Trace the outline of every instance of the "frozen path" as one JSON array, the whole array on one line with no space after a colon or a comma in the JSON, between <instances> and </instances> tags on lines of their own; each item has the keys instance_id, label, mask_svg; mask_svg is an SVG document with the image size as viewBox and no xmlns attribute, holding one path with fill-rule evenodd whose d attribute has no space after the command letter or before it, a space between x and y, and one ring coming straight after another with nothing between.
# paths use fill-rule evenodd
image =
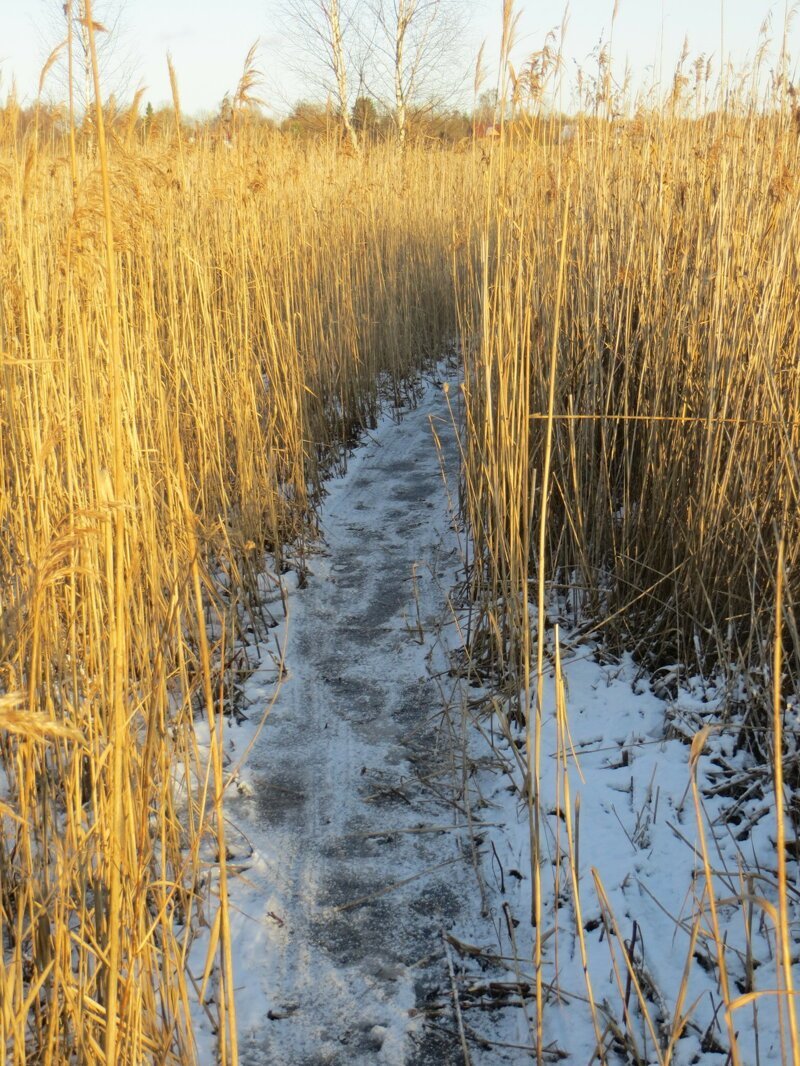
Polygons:
<instances>
[{"instance_id":1,"label":"frozen path","mask_svg":"<svg viewBox=\"0 0 800 1066\"><path fill-rule=\"evenodd\" d=\"M423 1024L417 1010L431 991L446 998L450 987L440 932L476 909L477 890L460 815L452 803L453 758L443 721L443 698L434 674L446 664L436 633L448 616L446 597L461 562L431 424L435 425L450 486L457 485L457 447L443 389L429 384L418 406L406 412L400 426L387 419L352 457L346 477L333 480L322 515L325 551L311 558L307 585L291 595L286 682L242 774L241 793L229 805L231 821L247 838L254 853L233 887L235 950L242 1060L245 1064L440 1064L464 1061L457 1039ZM269 695L275 667L267 657L247 688L253 719Z\"/></svg>"}]
</instances>

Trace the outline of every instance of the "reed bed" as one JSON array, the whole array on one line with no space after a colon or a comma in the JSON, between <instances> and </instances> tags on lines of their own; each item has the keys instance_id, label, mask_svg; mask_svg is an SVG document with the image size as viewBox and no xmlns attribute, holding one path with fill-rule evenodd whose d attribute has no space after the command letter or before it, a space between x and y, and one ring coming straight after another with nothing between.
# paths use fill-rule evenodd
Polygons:
<instances>
[{"instance_id":1,"label":"reed bed","mask_svg":"<svg viewBox=\"0 0 800 1066\"><path fill-rule=\"evenodd\" d=\"M107 163L96 156L96 131L77 144L74 191L68 142L17 138L7 109L0 169L0 636L0 1046L10 1062L193 1062L192 1016L200 995L217 1031L219 1061L237 1060L234 979L227 929L223 752L229 663L244 626L258 623L258 575L299 566L324 472L342 460L344 446L456 331L450 250L451 197L440 197L442 159L422 154L411 166L389 151L363 170L331 142L301 148L240 128L233 149L211 137L180 144L168 132L145 138L123 123L107 131ZM211 930L206 975L186 973L188 952L201 929ZM107 174L111 210L103 201Z\"/></svg>"},{"instance_id":2,"label":"reed bed","mask_svg":"<svg viewBox=\"0 0 800 1066\"><path fill-rule=\"evenodd\" d=\"M711 929L724 1010L719 1018L729 1062L742 1062L736 1035L742 1007L774 993L780 997L782 1062L798 1061L789 929L794 919L786 870L785 822L797 823L790 790L798 785L795 744L782 727L800 692L800 642L797 629L800 388L797 233L798 120L787 98L764 110L732 99L725 110L683 117L671 106L624 121L583 117L568 140L555 122L509 127L488 152L485 213L458 284L464 363L464 500L473 537L471 662L509 697L509 717L525 727L525 794L530 825L536 1057L543 1062L547 1043L544 928L558 917L558 892L544 875L547 832L541 789L543 700L545 674L555 670L560 685L558 624L605 655L631 651L656 692L672 698L691 680L714 691L718 712L691 748L693 774L709 737L726 728L753 757L751 786L774 807L779 856L765 878L764 897L753 898L751 870L729 894L719 881L717 827L706 825L701 788L693 778L703 890L692 928ZM585 993L595 1027L597 1061L652 1061L628 1041L630 991L636 989L643 1032L661 1063L671 1063L690 1013L682 1014L693 959L689 959L674 1018L666 1019L641 990L632 943L622 950L619 1017L599 1017L588 970ZM778 988L735 999L719 914L729 905L768 916L773 926ZM585 948L570 817L567 826L577 938ZM600 881L595 881L609 941L624 943ZM559 723L568 737L566 697L560 689Z\"/></svg>"},{"instance_id":3,"label":"reed bed","mask_svg":"<svg viewBox=\"0 0 800 1066\"><path fill-rule=\"evenodd\" d=\"M760 684L773 642L776 545L785 540L790 631L787 654L796 672L800 647L791 607L797 600L800 391L796 182L800 138L792 115L739 117L734 111L690 121L656 113L617 123L585 121L573 142L527 143L497 147L479 268L460 295L468 414L467 494L478 559L486 563L477 592L501 610L483 623L487 652L512 668L519 658L526 589L538 566L578 622L618 646L632 647L648 670L734 677L769 709L770 685ZM545 462L550 465L546 551L539 560L538 526ZM561 251L566 275L558 297Z\"/></svg>"},{"instance_id":4,"label":"reed bed","mask_svg":"<svg viewBox=\"0 0 800 1066\"><path fill-rule=\"evenodd\" d=\"M217 1029L220 1062L237 1061L234 968L227 929L224 741L231 656L245 626L259 626L258 577L302 562L324 476L385 399L402 397L405 381L458 334L464 359L463 500L471 535L470 660L511 694L525 728L535 926L543 928L538 773L542 675L556 649L546 636L554 604L577 636L631 651L666 691L696 674L725 686L743 743L787 785L798 783L780 708L797 686L800 646L797 625L800 386L797 236L798 129L790 105L764 112L737 105L688 119L671 106L622 123L583 118L568 142L559 123L514 121L493 142L371 147L355 159L334 138L300 145L242 122L230 144L207 130L193 139L119 115L110 122L104 159L98 129L86 128L72 157L68 138L33 127L21 138L13 105L0 115L0 906L0 1044L12 1062L193 1062L192 1020L200 999ZM188 952L204 928L209 948L204 975L187 973ZM543 1052L542 943L536 942L538 1048Z\"/></svg>"}]
</instances>

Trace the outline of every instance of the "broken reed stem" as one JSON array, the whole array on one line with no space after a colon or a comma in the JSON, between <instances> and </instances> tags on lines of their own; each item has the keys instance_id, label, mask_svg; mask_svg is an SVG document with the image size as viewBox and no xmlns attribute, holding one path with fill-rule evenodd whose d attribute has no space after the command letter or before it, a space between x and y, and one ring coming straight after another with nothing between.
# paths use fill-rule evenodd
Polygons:
<instances>
[{"instance_id":1,"label":"broken reed stem","mask_svg":"<svg viewBox=\"0 0 800 1066\"><path fill-rule=\"evenodd\" d=\"M691 783L699 842L705 880L705 890L708 901L712 932L717 952L717 966L724 1007L725 1022L729 1043L730 1059L732 1066L742 1066L734 1022L729 975L726 960L726 944L720 928L717 899L705 828L705 824L698 782L698 762L706 741L711 731L710 727L705 727L693 738L690 756Z\"/></svg>"},{"instance_id":2,"label":"broken reed stem","mask_svg":"<svg viewBox=\"0 0 800 1066\"><path fill-rule=\"evenodd\" d=\"M580 804L580 794L576 795L575 804L576 818L573 826L571 795L569 775L567 741L567 704L561 657L559 629L557 625L554 632L556 712L558 725L559 745L558 756L563 794L563 806L566 829L576 934L578 939L583 974L596 1042L596 1055L601 1063L605 1064L606 1058L602 1035L589 967L579 883L580 879L578 831Z\"/></svg>"},{"instance_id":3,"label":"broken reed stem","mask_svg":"<svg viewBox=\"0 0 800 1066\"><path fill-rule=\"evenodd\" d=\"M456 1017L459 1035L464 1062L464 1066L472 1066L464 1026L458 989L453 965L452 954L447 937L443 928L441 934L450 980L454 1010Z\"/></svg>"},{"instance_id":4,"label":"broken reed stem","mask_svg":"<svg viewBox=\"0 0 800 1066\"><path fill-rule=\"evenodd\" d=\"M800 1043L798 1036L793 975L793 964L790 939L790 923L787 882L786 840L784 802L782 687L783 664L783 635L784 541L782 536L779 541L776 571L774 656L773 661L773 763L778 881L778 925L780 945L781 964L792 1051L792 1062L800 1063Z\"/></svg>"},{"instance_id":5,"label":"broken reed stem","mask_svg":"<svg viewBox=\"0 0 800 1066\"><path fill-rule=\"evenodd\" d=\"M632 985L636 993L638 1003L647 1032L650 1036L659 1066L666 1066L661 1049L657 1030L637 973L632 951L629 951L604 888L600 873L595 867L591 871L609 939L609 950L611 954L613 971L622 1003L628 1038L632 1045L632 1050L637 1061L647 1061L647 1057L640 1052L634 1036L633 1021L629 1004L629 995L625 992ZM611 943L611 933L620 946L625 965L626 979L625 984Z\"/></svg>"}]
</instances>

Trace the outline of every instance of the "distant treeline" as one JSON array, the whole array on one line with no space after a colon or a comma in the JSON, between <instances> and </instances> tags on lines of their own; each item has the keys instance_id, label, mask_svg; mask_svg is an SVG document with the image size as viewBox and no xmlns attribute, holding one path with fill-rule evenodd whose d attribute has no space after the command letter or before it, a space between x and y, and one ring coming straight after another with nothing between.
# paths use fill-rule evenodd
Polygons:
<instances>
[{"instance_id":1,"label":"distant treeline","mask_svg":"<svg viewBox=\"0 0 800 1066\"><path fill-rule=\"evenodd\" d=\"M305 100L298 101L285 117L274 119L258 107L236 108L226 96L216 113L199 116L180 115L180 130L186 142L208 138L231 142L245 130L264 133L279 132L296 139L338 139L345 126L337 108L329 104ZM407 120L408 138L454 145L470 139L492 139L500 128L500 113L495 92L483 93L473 110L432 105L409 109ZM66 104L46 102L21 107L11 95L0 109L0 136L6 144L34 135L41 141L66 137L69 130L69 116ZM174 108L167 106L155 108L138 100L131 104L119 105L112 96L104 108L107 128L120 140L129 143L134 138L140 143L176 135L177 123ZM349 118L362 143L375 143L393 139L398 135L394 114L369 97L360 95L353 105ZM575 121L563 115L532 116L518 113L505 119L505 126L537 134L537 139L548 140ZM91 140L94 123L91 118L78 116L76 122L77 135Z\"/></svg>"},{"instance_id":2,"label":"distant treeline","mask_svg":"<svg viewBox=\"0 0 800 1066\"><path fill-rule=\"evenodd\" d=\"M248 138L281 134L296 140L347 140L344 119L334 105L305 100L296 102L287 116L275 119L256 106L236 107L226 95L216 113L197 116L177 115L172 107L142 106L141 97L121 107L111 96L104 109L106 126L116 140L126 146L173 139L179 126L184 144L215 140L229 145L246 134ZM410 109L406 117L408 139L430 144L457 145L471 140L490 141L498 136L502 125L507 135L520 136L539 143L570 142L576 137L589 138L598 127L614 130L614 138L641 135L652 120L664 118L659 112L640 111L628 118L541 111L534 113L522 109L502 110L493 91L481 94L473 110L431 105ZM69 117L65 103L41 103L22 107L11 95L0 108L0 143L8 145L35 137L40 144L68 137ZM360 144L376 144L397 138L398 132L394 114L366 95L357 98L348 116ZM764 112L760 120L766 124L790 122L800 134L800 108L792 97L787 110ZM722 117L718 111L707 111L694 115L673 115L672 122L685 126L713 126ZM76 117L77 139L92 143L94 123L90 117ZM726 111L724 118L728 131L737 120L736 115ZM737 121L744 122L748 116L743 112Z\"/></svg>"}]
</instances>

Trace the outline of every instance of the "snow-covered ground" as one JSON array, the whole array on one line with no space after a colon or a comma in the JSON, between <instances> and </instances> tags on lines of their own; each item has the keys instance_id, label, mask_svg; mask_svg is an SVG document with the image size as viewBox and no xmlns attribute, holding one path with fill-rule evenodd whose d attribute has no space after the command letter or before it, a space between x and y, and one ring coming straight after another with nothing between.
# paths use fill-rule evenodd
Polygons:
<instances>
[{"instance_id":1,"label":"snow-covered ground","mask_svg":"<svg viewBox=\"0 0 800 1066\"><path fill-rule=\"evenodd\" d=\"M387 416L351 457L346 475L331 482L321 517L323 537L303 582L288 595L288 619L258 649L258 666L245 686L248 719L227 729L232 765L253 744L228 801L234 948L241 1058L246 1065L529 1063L533 1038L529 836L522 774L523 734L489 714L491 693L471 687L451 669L460 629L451 593L463 577L462 542L452 505L458 479L458 451L445 389L430 380L400 423ZM617 934L627 944L657 1038L665 1048L688 955L691 962L682 1010L692 1012L672 1062L724 1064L727 1054L693 802L689 764L691 735L716 716L724 696L708 685L660 699L628 658L614 663L585 641L569 649L568 634L562 636L569 730L567 767L589 971L605 1047L612 1048L612 1021L645 1063L662 1061L629 984ZM545 1028L548 1057L589 1064L596 1041L581 962L569 862L553 676L548 677L544 708L542 777ZM711 843L718 898L741 896L746 871L760 871L752 894L770 896L774 874L774 830L769 812L749 827L765 795L743 796L735 825L720 820L737 798L710 791L747 768L747 757L724 731L712 735L698 773L716 843ZM735 996L747 990L748 968L760 988L774 988L774 936L759 912L731 903L720 908ZM746 1066L780 1061L776 999L759 1001L760 1045L754 1043L752 1004L737 1013ZM213 1062L212 1012L198 1012L202 1062ZM202 973L205 944L200 938L189 961L196 978ZM745 921L752 922L753 959L746 952ZM638 1061L609 1051L608 1062Z\"/></svg>"},{"instance_id":2,"label":"snow-covered ground","mask_svg":"<svg viewBox=\"0 0 800 1066\"><path fill-rule=\"evenodd\" d=\"M350 458L346 477L331 480L321 519L324 542L310 558L307 579L289 597L286 677L229 802L232 891L239 1028L243 1063L438 1063L450 1061L454 1038L430 1028L420 1012L428 995L447 994L449 982L442 931L476 912L480 900L464 843L465 822L452 796L453 755L436 674L447 665L437 637L442 620L447 621L447 597L461 562L431 425L442 435L441 459L456 484L457 448L442 389L429 382L418 405L404 413L401 426L387 417ZM246 686L249 722L228 729L232 758L249 743L254 724L273 697L281 635L278 631ZM197 942L195 968L202 968L203 945Z\"/></svg>"},{"instance_id":3,"label":"snow-covered ground","mask_svg":"<svg viewBox=\"0 0 800 1066\"><path fill-rule=\"evenodd\" d=\"M592 990L609 1062L728 1063L728 1046L691 781L691 739L707 724L717 722L722 702L706 684L705 691L682 690L670 701L656 696L629 657L609 663L581 644L563 658L569 733L566 740L571 820L578 859L579 895ZM698 786L733 999L752 990L775 990L775 934L759 906L741 906L743 895L776 901L775 823L768 790L745 795L746 782L753 783L751 757L736 748L733 728L711 733L698 763ZM555 711L555 687L552 671L546 682L542 750L543 867L545 1043L566 1062L590 1063L596 1045L578 937L565 814L564 770ZM527 806L522 799L522 771L511 747L521 747L522 732L511 727L511 742L498 737L496 728L491 744L473 734L471 754L480 768L473 784L482 801L473 806L483 819L503 823L481 863L491 890L501 956L519 956L523 979L532 982L532 931L527 920L531 905ZM782 1060L776 997L768 995L757 1002L758 1041L752 1003L734 1014L742 1064L791 1062L791 1052ZM624 961L630 950L650 1021L646 1020ZM667 1057L675 1017L686 1016L686 1028ZM626 1058L614 1038L613 1024L636 1052ZM517 1014L517 1038L521 1041L530 1031L521 1012ZM511 934L502 907L505 901L518 924ZM790 886L792 906L797 914L796 873ZM750 925L752 957L748 956L746 926Z\"/></svg>"}]
</instances>

